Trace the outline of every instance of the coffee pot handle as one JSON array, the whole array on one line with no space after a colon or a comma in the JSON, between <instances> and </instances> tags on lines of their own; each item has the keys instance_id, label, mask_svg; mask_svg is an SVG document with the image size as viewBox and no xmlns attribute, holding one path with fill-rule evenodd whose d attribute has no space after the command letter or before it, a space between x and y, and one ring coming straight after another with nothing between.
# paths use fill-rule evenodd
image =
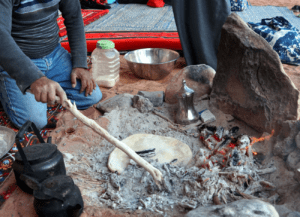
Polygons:
<instances>
[{"instance_id":1,"label":"coffee pot handle","mask_svg":"<svg viewBox=\"0 0 300 217\"><path fill-rule=\"evenodd\" d=\"M30 128L32 129L38 138L40 142L41 143L45 143L37 128L35 124L30 121L27 121L20 129L17 134L15 140L18 150L24 163L24 166L25 174L33 174L34 172L31 166L28 161L23 149L20 143L20 139L22 139L23 138L26 131Z\"/></svg>"},{"instance_id":2,"label":"coffee pot handle","mask_svg":"<svg viewBox=\"0 0 300 217\"><path fill-rule=\"evenodd\" d=\"M34 123L30 121L27 121L19 130L16 136L16 139L21 139L23 138L26 131L30 128L33 130L40 142L41 143L45 143L45 142L40 134L39 130L38 129Z\"/></svg>"}]
</instances>

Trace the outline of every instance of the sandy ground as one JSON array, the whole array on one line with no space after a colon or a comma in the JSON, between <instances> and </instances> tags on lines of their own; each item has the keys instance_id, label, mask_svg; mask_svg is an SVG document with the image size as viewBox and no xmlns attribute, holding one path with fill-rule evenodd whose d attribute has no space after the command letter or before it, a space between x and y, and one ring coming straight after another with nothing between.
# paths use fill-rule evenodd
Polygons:
<instances>
[{"instance_id":1,"label":"sandy ground","mask_svg":"<svg viewBox=\"0 0 300 217\"><path fill-rule=\"evenodd\" d=\"M117 94L124 93L136 94L139 90L152 91L165 90L165 89L174 75L185 66L184 58L180 58L177 63L175 68L171 74L164 79L159 81L149 81L136 78L130 71L123 57L121 57L121 71L120 80L115 87L108 89L102 88L103 96L102 101L112 97ZM33 217L37 216L33 208L33 197L24 193L19 189L17 189L0 209L0 216L29 217ZM87 207L82 217L87 216L108 216L112 217L117 216L129 216L128 214L106 209L98 209L91 207ZM291 8L295 5L300 5L299 0L274 0L270 1L264 0L251 0L251 5L266 5L283 6ZM300 88L300 65L299 67L284 64L284 69L299 90ZM100 118L96 121L105 128L108 125L106 117L98 118L102 115L97 111L92 108L85 112L85 114L95 119ZM80 150L85 151L89 148L75 145L75 149L72 143L65 146L60 146L61 151L71 152L75 150ZM2 192L15 181L13 174L1 188L0 192ZM70 125L67 122L75 121L68 115L66 115L60 124ZM59 136L63 139L69 135L63 134ZM130 215L131 216L144 216L146 214L138 215ZM81 133L88 133L88 130ZM74 122L74 124L81 124L76 122Z\"/></svg>"}]
</instances>

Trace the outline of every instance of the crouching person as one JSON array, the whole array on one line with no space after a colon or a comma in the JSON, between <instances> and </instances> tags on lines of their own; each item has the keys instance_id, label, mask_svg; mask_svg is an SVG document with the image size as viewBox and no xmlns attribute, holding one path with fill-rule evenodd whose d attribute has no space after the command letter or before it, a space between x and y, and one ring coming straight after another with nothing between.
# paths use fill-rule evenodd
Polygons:
<instances>
[{"instance_id":1,"label":"crouching person","mask_svg":"<svg viewBox=\"0 0 300 217\"><path fill-rule=\"evenodd\" d=\"M44 127L47 123L47 103L53 103L57 95L63 103L67 98L76 103L78 109L86 109L101 100L102 94L99 88L96 84L87 68L87 53L84 28L79 0L1 0L0 3L0 37L2 41L0 44L0 100L4 110L16 127L20 127L28 120L32 121L40 129ZM71 53L70 55L60 44L58 35L59 29L56 21L58 12L60 10L65 20L64 22L67 29ZM27 93L28 89L32 93Z\"/></svg>"}]
</instances>

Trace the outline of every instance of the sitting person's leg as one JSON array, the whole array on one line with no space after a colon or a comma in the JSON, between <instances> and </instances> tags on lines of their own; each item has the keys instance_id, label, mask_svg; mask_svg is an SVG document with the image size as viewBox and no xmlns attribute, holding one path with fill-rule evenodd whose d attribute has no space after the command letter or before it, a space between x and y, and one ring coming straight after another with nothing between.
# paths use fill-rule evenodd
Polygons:
<instances>
[{"instance_id":1,"label":"sitting person's leg","mask_svg":"<svg viewBox=\"0 0 300 217\"><path fill-rule=\"evenodd\" d=\"M18 87L15 80L10 77L4 70L0 74L0 99L4 110L14 125L19 128L28 120L32 121L39 129L43 128L47 123L47 104L36 101L34 95L29 93L23 94Z\"/></svg>"},{"instance_id":2,"label":"sitting person's leg","mask_svg":"<svg viewBox=\"0 0 300 217\"><path fill-rule=\"evenodd\" d=\"M221 33L222 27L230 13L230 0L171 0L174 13L176 24L186 61L188 65L206 64L216 69L217 67L217 54Z\"/></svg>"},{"instance_id":3,"label":"sitting person's leg","mask_svg":"<svg viewBox=\"0 0 300 217\"><path fill-rule=\"evenodd\" d=\"M102 94L98 85L91 95L85 96L85 91L80 93L81 84L80 80L77 80L77 84L75 88L72 87L71 80L72 64L70 55L64 48L59 45L52 54L46 57L46 61L48 61L49 69L46 73L47 77L52 80L58 82L65 91L68 98L69 99L76 104L77 108L82 110L86 109L95 104L99 102L102 98Z\"/></svg>"}]
</instances>

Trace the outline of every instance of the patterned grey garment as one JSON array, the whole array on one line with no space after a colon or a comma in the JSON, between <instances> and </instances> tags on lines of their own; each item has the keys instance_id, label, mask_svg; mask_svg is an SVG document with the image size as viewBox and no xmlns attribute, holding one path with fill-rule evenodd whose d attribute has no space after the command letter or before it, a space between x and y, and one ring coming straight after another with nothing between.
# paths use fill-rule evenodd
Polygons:
<instances>
[{"instance_id":1,"label":"patterned grey garment","mask_svg":"<svg viewBox=\"0 0 300 217\"><path fill-rule=\"evenodd\" d=\"M278 54L282 62L283 63L296 65L300 65L300 31L289 23L284 17L277 16L279 17L270 18L266 19L262 19L261 23L256 23L248 22L253 30L264 38Z\"/></svg>"}]
</instances>

